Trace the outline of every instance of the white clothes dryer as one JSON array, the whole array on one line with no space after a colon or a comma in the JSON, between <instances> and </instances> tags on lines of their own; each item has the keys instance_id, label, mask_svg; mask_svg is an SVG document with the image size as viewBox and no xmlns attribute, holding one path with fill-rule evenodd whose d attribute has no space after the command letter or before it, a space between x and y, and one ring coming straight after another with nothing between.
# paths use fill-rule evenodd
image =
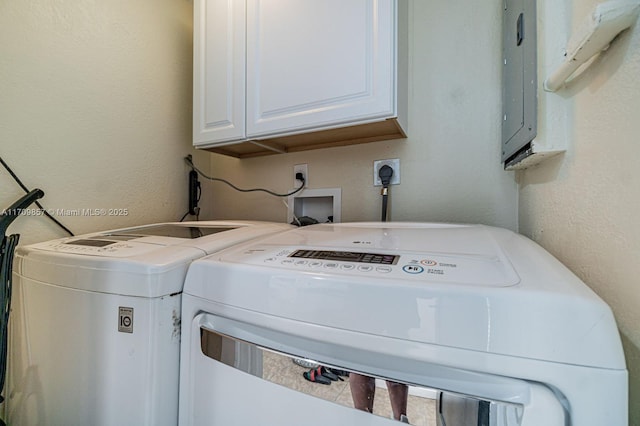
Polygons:
<instances>
[{"instance_id":1,"label":"white clothes dryer","mask_svg":"<svg viewBox=\"0 0 640 426\"><path fill-rule=\"evenodd\" d=\"M322 365L415 386L429 387L443 392L434 413L439 424L505 426L594 426L627 424L627 371L619 335L611 309L572 273L538 245L515 232L486 226L408 223L347 223L311 225L237 246L194 262L188 271L183 298L180 388L180 425L306 425L391 425L391 420L347 407L353 402L349 392L330 401L317 397L330 387L311 383L313 396L303 393L304 381L276 381L264 361L279 356L314 360ZM409 423L417 424L417 419L408 412Z\"/></svg>"},{"instance_id":2,"label":"white clothes dryer","mask_svg":"<svg viewBox=\"0 0 640 426\"><path fill-rule=\"evenodd\" d=\"M262 222L236 221L204 221L198 222L164 223L77 236L20 247L16 251L13 284L6 397L6 418L9 424L20 425L110 426L114 425L151 426L176 424L178 413L179 350L182 290L187 269L192 261L238 243L289 229L290 225Z\"/></svg>"}]
</instances>

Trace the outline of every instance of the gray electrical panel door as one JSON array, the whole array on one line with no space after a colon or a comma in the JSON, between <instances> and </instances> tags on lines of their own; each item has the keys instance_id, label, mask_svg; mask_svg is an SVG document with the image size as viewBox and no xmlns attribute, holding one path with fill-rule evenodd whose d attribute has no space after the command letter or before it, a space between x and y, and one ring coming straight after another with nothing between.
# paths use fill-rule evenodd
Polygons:
<instances>
[{"instance_id":1,"label":"gray electrical panel door","mask_svg":"<svg viewBox=\"0 0 640 426\"><path fill-rule=\"evenodd\" d=\"M502 88L503 121L502 130L502 160L506 166L514 160L520 160L527 155L529 144L537 134L537 79L536 0L504 0L503 33L503 65Z\"/></svg>"}]
</instances>

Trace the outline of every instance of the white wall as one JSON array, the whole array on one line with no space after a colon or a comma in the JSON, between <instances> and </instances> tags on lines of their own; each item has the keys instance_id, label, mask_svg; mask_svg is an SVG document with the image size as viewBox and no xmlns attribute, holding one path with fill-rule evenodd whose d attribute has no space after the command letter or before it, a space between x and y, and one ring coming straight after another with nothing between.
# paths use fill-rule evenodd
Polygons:
<instances>
[{"instance_id":1,"label":"white wall","mask_svg":"<svg viewBox=\"0 0 640 426\"><path fill-rule=\"evenodd\" d=\"M560 103L565 110L567 120L567 153L518 174L520 189L519 215L521 232L535 240L557 257L584 281L612 307L620 329L630 374L630 425L640 425L640 273L640 166L640 114L640 27L637 23L634 28L621 35L608 51L584 74L556 94L541 94L542 103ZM597 2L593 0L557 3L540 1L539 9L555 7L556 12L567 16L565 34L556 34L564 45L568 33L579 25ZM541 119L544 123L558 118L542 107ZM549 63L541 70L540 83L554 64ZM554 138L542 127L541 139ZM539 24L551 31L548 22L539 19ZM553 40L549 40L541 46L548 51ZM555 51L557 60L561 60L561 51Z\"/></svg>"},{"instance_id":2,"label":"white wall","mask_svg":"<svg viewBox=\"0 0 640 426\"><path fill-rule=\"evenodd\" d=\"M379 220L381 208L380 189L373 186L373 161L377 159L400 158L401 184L391 188L390 219L398 221L436 221L482 223L517 229L517 186L511 173L503 171L500 163L501 95L499 88L501 75L501 2L497 0L480 2L452 1L410 1L409 127L407 139L241 160L211 154L212 175L225 178L243 187L265 187L282 192L293 188L292 170L295 164L305 163L309 164L309 188L342 188L342 221ZM239 194L218 183L208 184L202 201L209 202L215 218L247 218L281 221L286 220L286 208L280 200L261 194Z\"/></svg>"},{"instance_id":3,"label":"white wall","mask_svg":"<svg viewBox=\"0 0 640 426\"><path fill-rule=\"evenodd\" d=\"M53 209L102 208L128 208L128 217L57 217L77 233L178 218L186 211L186 169L181 160L191 149L191 57L192 3L188 0L91 1L87 0L17 0L0 2L0 154L29 186L45 189L44 206ZM410 5L410 135L409 139L245 160L237 160L197 151L196 163L212 175L228 178L242 186L263 186L282 191L292 188L292 165L309 163L310 186L343 188L343 221L372 220L379 218L379 190L371 185L373 159L401 158L402 184L392 188L391 219L477 222L517 229L518 191L512 174L503 172L499 164L500 112L500 1L410 1ZM519 229L556 255L612 306L621 330L631 374L631 424L640 424L640 294L637 290L640 228L636 213L640 210L640 162L638 154L640 95L640 31L637 27L623 36L594 67L571 87L540 102L563 103L571 123L567 130L568 154L519 174ZM219 184L205 183L202 217L286 220L286 211L281 201L259 194L240 195ZM65 235L44 218L21 217L9 230L22 234L24 244ZM4 170L0 168L0 208L23 194ZM561 3L568 10L566 24L574 28L597 0ZM553 4L539 0L539 9ZM544 132L540 138L558 138Z\"/></svg>"},{"instance_id":4,"label":"white wall","mask_svg":"<svg viewBox=\"0 0 640 426\"><path fill-rule=\"evenodd\" d=\"M192 2L187 0L90 1L86 0L0 1L0 155L30 188L39 187L45 191L44 206L51 209L127 208L128 216L56 217L77 233L142 223L179 219L187 210L187 169L181 159L191 151ZM8 231L22 234L22 242L27 243L60 237L66 235L44 218L21 217ZM5 170L0 167L0 208L6 207L23 193Z\"/></svg>"}]
</instances>

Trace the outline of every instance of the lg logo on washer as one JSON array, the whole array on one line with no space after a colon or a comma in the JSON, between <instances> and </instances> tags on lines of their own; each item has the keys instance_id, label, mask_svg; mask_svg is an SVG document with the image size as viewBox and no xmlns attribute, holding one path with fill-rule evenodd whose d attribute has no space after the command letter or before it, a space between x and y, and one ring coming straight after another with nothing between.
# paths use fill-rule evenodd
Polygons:
<instances>
[{"instance_id":1,"label":"lg logo on washer","mask_svg":"<svg viewBox=\"0 0 640 426\"><path fill-rule=\"evenodd\" d=\"M119 313L118 332L133 333L133 313L134 309L131 307L119 307Z\"/></svg>"}]
</instances>

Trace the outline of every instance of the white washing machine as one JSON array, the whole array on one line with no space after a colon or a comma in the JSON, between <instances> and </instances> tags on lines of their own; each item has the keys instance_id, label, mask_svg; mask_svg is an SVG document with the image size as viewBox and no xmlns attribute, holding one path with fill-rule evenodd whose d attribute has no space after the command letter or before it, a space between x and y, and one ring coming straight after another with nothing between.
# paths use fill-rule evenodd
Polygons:
<instances>
[{"instance_id":1,"label":"white washing machine","mask_svg":"<svg viewBox=\"0 0 640 426\"><path fill-rule=\"evenodd\" d=\"M352 402L349 392L330 401L317 397L332 387L310 382L312 396L302 392L305 381L273 380L283 374L265 370L274 357L312 359L322 365L419 387L423 386L443 392L434 410L438 424L504 426L578 426L627 425L627 371L617 327L609 307L572 273L532 241L510 231L485 226L405 223L318 224L270 236L260 241L247 243L193 262L187 275L183 299L180 387L180 425L388 425L395 421L348 407ZM407 412L409 423L420 424L416 415Z\"/></svg>"},{"instance_id":2,"label":"white washing machine","mask_svg":"<svg viewBox=\"0 0 640 426\"><path fill-rule=\"evenodd\" d=\"M189 264L196 259L241 242L289 229L290 225L261 222L235 221L211 221L156 224L55 240L18 248L15 258L6 397L6 419L10 425L58 425L71 426L126 425L139 426L176 425L178 413L178 393L181 292Z\"/></svg>"}]
</instances>

